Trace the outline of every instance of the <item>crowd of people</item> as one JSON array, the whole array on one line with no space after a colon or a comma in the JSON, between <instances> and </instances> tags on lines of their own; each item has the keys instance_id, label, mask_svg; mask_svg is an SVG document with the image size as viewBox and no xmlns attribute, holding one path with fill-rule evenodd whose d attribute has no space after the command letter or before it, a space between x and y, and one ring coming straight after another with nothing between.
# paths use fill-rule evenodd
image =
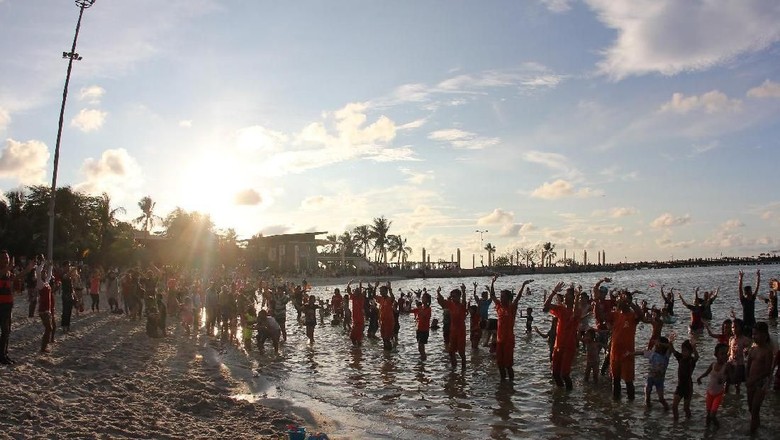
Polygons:
<instances>
[{"instance_id":1,"label":"crowd of people","mask_svg":"<svg viewBox=\"0 0 780 440\"><path fill-rule=\"evenodd\" d=\"M361 347L365 338L379 339L383 350L391 351L399 344L400 314L409 313L414 315L416 341L421 361L426 361L430 333L440 328L432 308L433 294L425 289L395 292L391 283L348 283L343 292L337 287L330 298L316 298L306 280L299 284L242 270L216 272L209 278L200 273L155 267L124 270L81 267L67 263L55 266L38 255L22 267L15 265L6 252L0 252L0 364L14 363L9 350L14 292L27 292L29 318L37 313L42 323L41 352L48 352L58 330L64 334L71 330L73 314L100 313L103 296L107 298L108 312L146 323L146 334L152 338L164 337L173 324L189 337L201 332L252 351L264 352L267 341L277 355L287 338L288 306L294 307L296 320L305 327L309 344L315 344L315 327L328 323L333 329L341 329L354 347ZM630 290L609 288L610 278L599 279L590 289L558 282L546 295L542 311L552 315L552 325L546 333L533 326L533 308L525 307L525 315L518 313L522 297L533 280L525 280L517 290L495 290L496 276L481 292L476 282L471 293L463 283L444 296L440 286L434 294L441 309L442 340L452 368L466 368L468 345L473 350L489 347L501 381L514 381L516 319L525 319L524 333L545 337L549 346L551 377L556 386L569 391L573 388L572 371L578 353L585 355L584 381L598 382L600 376L610 376L613 399L635 398L636 358L647 359L647 375L644 387L645 404L650 407L654 396L678 420L680 401L686 418L690 418L694 386L693 379L700 357L694 336L679 343L676 333L663 334L664 325L675 321L675 291L661 286L661 307L650 306L646 300L638 301ZM738 393L744 385L751 417L750 432L758 430L762 401L771 387L780 392L780 367L772 378L780 360L780 352L769 334L769 325L776 325L778 280L772 279L766 295L760 295L760 274L757 270L755 286L744 285L741 271L737 288L742 309L741 319L733 309L716 334L708 323L713 319L711 306L720 293L718 288L700 295L697 288L691 304L677 291L677 297L690 313L690 332L695 335L705 332L718 340L711 361L696 380L699 385L706 379L706 426L719 427L717 414L724 395L732 385ZM665 397L665 374L672 355L678 364L676 389L670 406ZM649 325L652 332L646 344L637 349L637 327L642 323ZM768 304L768 320L756 321L755 303L759 298ZM55 308L55 294L61 298L61 313L57 323ZM89 313L85 304L85 290L90 299Z\"/></svg>"}]
</instances>

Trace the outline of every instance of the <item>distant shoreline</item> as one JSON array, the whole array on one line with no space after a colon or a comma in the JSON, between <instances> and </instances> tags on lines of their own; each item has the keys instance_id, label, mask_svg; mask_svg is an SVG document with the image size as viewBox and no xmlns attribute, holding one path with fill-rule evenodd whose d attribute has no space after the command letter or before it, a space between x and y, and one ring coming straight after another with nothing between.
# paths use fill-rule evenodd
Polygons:
<instances>
[{"instance_id":1,"label":"distant shoreline","mask_svg":"<svg viewBox=\"0 0 780 440\"><path fill-rule=\"evenodd\" d=\"M780 257L758 260L739 259L693 260L666 262L621 263L617 264L558 267L537 267L533 268L513 266L485 267L481 268L453 270L449 269L417 270L394 270L391 274L383 275L374 275L368 274L328 277L317 276L313 277L298 276L297 282L301 282L305 278L309 285L316 287L323 286L346 286L351 279L355 285L361 280L365 283L378 281L382 283L410 279L425 279L489 277L497 274L501 276L543 274L568 274L602 272L616 272L623 271L686 268L701 267L730 266L750 266L780 264ZM285 277L290 280L295 280L295 277Z\"/></svg>"}]
</instances>

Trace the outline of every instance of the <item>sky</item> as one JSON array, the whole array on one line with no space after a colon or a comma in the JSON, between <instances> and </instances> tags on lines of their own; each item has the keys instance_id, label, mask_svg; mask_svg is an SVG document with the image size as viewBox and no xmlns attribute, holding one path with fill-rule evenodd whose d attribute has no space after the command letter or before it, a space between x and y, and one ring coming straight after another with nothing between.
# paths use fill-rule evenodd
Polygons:
<instances>
[{"instance_id":1,"label":"sky","mask_svg":"<svg viewBox=\"0 0 780 440\"><path fill-rule=\"evenodd\" d=\"M351 0L283 2L248 0L97 1L83 16L69 89L62 136L58 183L92 194L109 193L114 204L126 208L123 220L139 217L138 201L147 194L157 203L155 212L163 217L176 207L209 214L218 229L234 228L241 237L317 231L339 234L383 215L392 222L389 233L402 235L413 250L409 260L420 261L423 247L432 260L448 260L460 249L464 268L487 257L483 247L491 242L499 256L550 241L558 254L581 260L586 249L591 262L602 249L608 262L753 255L780 250L780 32L780 2L760 0L627 0L381 1ZM34 184L51 185L53 155L67 62L60 55L70 50L79 10L72 1L0 0L0 189L7 191Z\"/></svg>"}]
</instances>

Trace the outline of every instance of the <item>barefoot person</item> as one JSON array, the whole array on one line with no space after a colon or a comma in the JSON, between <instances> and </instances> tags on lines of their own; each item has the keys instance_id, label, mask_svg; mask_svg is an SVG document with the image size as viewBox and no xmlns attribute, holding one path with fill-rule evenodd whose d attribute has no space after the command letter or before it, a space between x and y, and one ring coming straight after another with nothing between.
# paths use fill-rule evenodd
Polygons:
<instances>
[{"instance_id":1,"label":"barefoot person","mask_svg":"<svg viewBox=\"0 0 780 440\"><path fill-rule=\"evenodd\" d=\"M625 290L619 297L617 305L617 310L613 312L614 318L614 323L610 349L610 368L613 384L613 399L618 400L621 396L621 380L625 382L628 400L633 400L635 392L634 386L635 368L634 357L636 328L642 320L642 312L639 306L633 302L633 294Z\"/></svg>"},{"instance_id":2,"label":"barefoot person","mask_svg":"<svg viewBox=\"0 0 780 440\"><path fill-rule=\"evenodd\" d=\"M497 277L494 276L491 283L490 290L490 296L494 304L498 318L496 356L496 362L502 382L507 380L514 381L513 358L515 342L514 325L519 301L522 296L524 290L529 283L533 282L533 280L525 280L514 299L510 290L501 290L500 295L500 301L496 296L494 286Z\"/></svg>"},{"instance_id":3,"label":"barefoot person","mask_svg":"<svg viewBox=\"0 0 780 440\"><path fill-rule=\"evenodd\" d=\"M716 428L720 426L717 417L717 412L724 397L726 384L730 375L730 367L727 362L728 356L728 347L726 344L718 343L715 348L715 353L716 361L710 364L706 371L702 375L697 378L697 382L700 386L703 378L708 376L708 381L705 401L707 414L706 421L706 426L709 427L712 423Z\"/></svg>"},{"instance_id":4,"label":"barefoot person","mask_svg":"<svg viewBox=\"0 0 780 440\"><path fill-rule=\"evenodd\" d=\"M684 403L684 410L686 418L691 418L690 404L693 391L693 386L692 375L699 357L698 351L690 340L686 340L681 345L681 351L679 352L673 347L673 341L669 341L672 352L678 363L678 382L674 394L672 407L674 420L678 420L679 414L679 403L682 399Z\"/></svg>"},{"instance_id":5,"label":"barefoot person","mask_svg":"<svg viewBox=\"0 0 780 440\"><path fill-rule=\"evenodd\" d=\"M48 344L54 340L54 299L51 286L52 274L52 266L50 262L46 262L43 258L39 258L39 263L35 269L36 286L38 293L38 313L42 323L44 331L42 336L41 347L41 353L49 353Z\"/></svg>"},{"instance_id":6,"label":"barefoot person","mask_svg":"<svg viewBox=\"0 0 780 440\"><path fill-rule=\"evenodd\" d=\"M394 331L395 321L393 307L395 300L389 281L385 286L377 286L379 290L380 295L375 299L379 307L380 334L383 342L383 346L384 350L391 350L393 345L392 342Z\"/></svg>"},{"instance_id":7,"label":"barefoot person","mask_svg":"<svg viewBox=\"0 0 780 440\"><path fill-rule=\"evenodd\" d=\"M580 320L575 305L579 303L575 297L574 287L567 288L563 304L552 305L553 300L563 288L564 283L560 281L553 289L542 308L557 319L556 335L552 358L552 374L557 386L562 388L565 384L566 390L571 390L573 386L571 378L572 363L577 350L577 333Z\"/></svg>"},{"instance_id":8,"label":"barefoot person","mask_svg":"<svg viewBox=\"0 0 780 440\"><path fill-rule=\"evenodd\" d=\"M751 414L750 433L756 434L760 424L760 409L771 382L771 375L773 367L773 348L770 342L768 326L765 322L758 322L753 331L753 338L754 344L749 352L747 362L747 374L746 383L748 407Z\"/></svg>"},{"instance_id":9,"label":"barefoot person","mask_svg":"<svg viewBox=\"0 0 780 440\"><path fill-rule=\"evenodd\" d=\"M437 300L441 307L449 312L450 317L449 338L448 351L452 368L456 368L456 352L461 360L461 367L465 370L466 323L465 325L466 311L466 286L462 284L460 289L453 289L450 293L449 299L445 299L441 294L441 288L437 288Z\"/></svg>"},{"instance_id":10,"label":"barefoot person","mask_svg":"<svg viewBox=\"0 0 780 440\"><path fill-rule=\"evenodd\" d=\"M11 329L12 311L14 302L13 290L13 285L15 280L23 277L33 270L33 261L30 261L26 270L20 273L15 277L12 272L14 266L8 253L5 249L0 252L0 364L11 364L15 362L9 357L9 345Z\"/></svg>"},{"instance_id":11,"label":"barefoot person","mask_svg":"<svg viewBox=\"0 0 780 440\"><path fill-rule=\"evenodd\" d=\"M425 360L427 357L425 347L428 341L430 331L431 311L431 298L430 294L426 293L422 295L422 300L420 306L412 310L417 324L416 337L421 360Z\"/></svg>"},{"instance_id":12,"label":"barefoot person","mask_svg":"<svg viewBox=\"0 0 780 440\"><path fill-rule=\"evenodd\" d=\"M760 270L756 270L756 282L755 287L747 286L743 286L744 271L739 270L738 286L738 290L740 302L743 310L743 325L745 326L745 330L752 329L755 324L755 304L760 284Z\"/></svg>"}]
</instances>

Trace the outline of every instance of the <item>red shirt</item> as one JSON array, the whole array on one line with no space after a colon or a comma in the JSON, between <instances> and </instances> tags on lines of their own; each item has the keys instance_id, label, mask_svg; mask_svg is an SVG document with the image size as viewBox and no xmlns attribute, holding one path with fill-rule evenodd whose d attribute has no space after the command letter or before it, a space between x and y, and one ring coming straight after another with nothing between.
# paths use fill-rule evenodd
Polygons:
<instances>
[{"instance_id":1,"label":"red shirt","mask_svg":"<svg viewBox=\"0 0 780 440\"><path fill-rule=\"evenodd\" d=\"M509 341L514 340L514 331L515 319L517 312L517 305L511 303L506 307L503 306L499 300L494 300L495 307L497 315L497 331L496 338L497 342Z\"/></svg>"},{"instance_id":2,"label":"red shirt","mask_svg":"<svg viewBox=\"0 0 780 440\"><path fill-rule=\"evenodd\" d=\"M431 312L432 308L423 306L424 307L413 309L412 311L415 315L417 323L417 331L429 331L430 329Z\"/></svg>"},{"instance_id":3,"label":"red shirt","mask_svg":"<svg viewBox=\"0 0 780 440\"><path fill-rule=\"evenodd\" d=\"M51 288L48 284L39 290L38 301L38 312L41 313L49 312L52 313L54 312L54 301Z\"/></svg>"},{"instance_id":4,"label":"red shirt","mask_svg":"<svg viewBox=\"0 0 780 440\"><path fill-rule=\"evenodd\" d=\"M573 310L563 305L554 305L550 307L550 314L558 318L556 332L555 349L572 349L576 347L576 341L577 331L579 327L579 320L573 318Z\"/></svg>"}]
</instances>

